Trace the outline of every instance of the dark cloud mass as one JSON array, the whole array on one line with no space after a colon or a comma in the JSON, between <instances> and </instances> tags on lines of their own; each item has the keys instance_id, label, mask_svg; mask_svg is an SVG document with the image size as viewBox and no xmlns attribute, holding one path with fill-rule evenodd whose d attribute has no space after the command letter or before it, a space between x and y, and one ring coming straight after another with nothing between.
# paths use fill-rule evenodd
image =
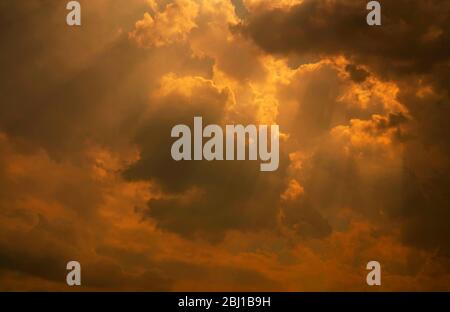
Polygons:
<instances>
[{"instance_id":1,"label":"dark cloud mass","mask_svg":"<svg viewBox=\"0 0 450 312\"><path fill-rule=\"evenodd\" d=\"M291 7L288 11L282 10L265 10L250 17L240 30L250 37L265 50L272 53L294 53L318 56L343 54L359 63L372 65L377 72L388 76L401 74L406 75L428 73L436 69L438 65L448 66L450 38L448 31L448 26L450 22L450 4L446 1L414 1L410 0L390 1L382 1L382 27L369 27L366 23L366 1L360 0L341 0L335 1L317 0L305 0L301 4Z\"/></svg>"},{"instance_id":2,"label":"dark cloud mass","mask_svg":"<svg viewBox=\"0 0 450 312\"><path fill-rule=\"evenodd\" d=\"M141 158L124 172L124 176L131 180L156 180L165 192L169 194L168 198L150 200L145 215L154 218L160 227L185 235L204 234L206 238L215 240L223 235L226 230L235 229L257 229L273 227L275 222L279 197L284 182L283 178L286 168L286 159L282 159L280 167L276 172L270 173L260 172L259 162L245 161L232 162L222 161L211 162L203 161L174 161L170 154L171 146L175 139L170 136L172 127L178 124L188 125L193 135L193 117L202 115L204 127L210 124L221 124L225 130L225 107L231 96L230 91L226 89L219 89L210 83L199 78L187 80L173 76L169 80L181 81L180 87L161 97L156 95L150 99L151 105L149 111L142 121L142 126L138 132L136 139L141 151ZM282 154L282 158L288 157Z\"/></svg>"}]
</instances>

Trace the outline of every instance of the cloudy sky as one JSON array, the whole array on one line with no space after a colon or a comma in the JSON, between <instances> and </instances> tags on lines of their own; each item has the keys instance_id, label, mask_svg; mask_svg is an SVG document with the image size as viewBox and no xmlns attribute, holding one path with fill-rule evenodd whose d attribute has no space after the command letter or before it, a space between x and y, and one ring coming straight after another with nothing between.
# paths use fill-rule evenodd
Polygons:
<instances>
[{"instance_id":1,"label":"cloudy sky","mask_svg":"<svg viewBox=\"0 0 450 312\"><path fill-rule=\"evenodd\" d=\"M0 290L69 290L66 281L66 263L74 259L82 263L82 290L132 290L335 291L374 290L366 285L366 264L373 259L382 263L382 286L376 290L450 290L450 32L450 1L383 0L382 5L382 26L370 27L366 24L366 0L100 0L82 1L82 27L67 27L65 1L47 0L7 1L0 2L1 39L0 66ZM170 129L178 123L192 123L193 116L202 116L205 124L279 124L281 133L279 170L272 172L259 172L259 161L175 162L170 157Z\"/></svg>"}]
</instances>

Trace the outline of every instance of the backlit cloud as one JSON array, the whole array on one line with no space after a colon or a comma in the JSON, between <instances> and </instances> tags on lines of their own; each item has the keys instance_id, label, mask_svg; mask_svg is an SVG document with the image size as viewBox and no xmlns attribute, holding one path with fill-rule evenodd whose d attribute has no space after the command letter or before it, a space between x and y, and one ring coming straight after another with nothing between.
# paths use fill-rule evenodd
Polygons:
<instances>
[{"instance_id":1,"label":"backlit cloud","mask_svg":"<svg viewBox=\"0 0 450 312\"><path fill-rule=\"evenodd\" d=\"M450 283L448 218L450 175L449 115L450 105L449 4L442 1L383 1L383 26L372 28L365 23L366 1L284 0L270 1L186 0L80 1L83 8L83 27L70 28L65 25L65 6L38 0L1 3L0 17L9 27L2 27L0 133L0 290L67 290L65 264L73 259L82 263L82 283L85 290L256 290L371 290L365 283L367 261L378 260L383 268L383 290L448 290ZM201 162L175 162L170 155L172 126L179 124L191 125L195 116L202 116L205 124L278 124L280 128L280 165L276 172L260 172L258 162L247 161Z\"/></svg>"}]
</instances>

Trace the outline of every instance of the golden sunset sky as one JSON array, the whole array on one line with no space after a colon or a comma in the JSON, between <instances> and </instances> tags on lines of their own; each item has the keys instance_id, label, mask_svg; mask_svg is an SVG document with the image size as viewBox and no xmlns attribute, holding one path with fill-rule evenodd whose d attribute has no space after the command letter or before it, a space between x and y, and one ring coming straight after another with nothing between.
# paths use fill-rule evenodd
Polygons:
<instances>
[{"instance_id":1,"label":"golden sunset sky","mask_svg":"<svg viewBox=\"0 0 450 312\"><path fill-rule=\"evenodd\" d=\"M0 212L0 290L73 290L66 285L66 262L78 260L82 268L82 290L211 291L385 291L450 290L450 1L382 0L382 26L367 26L366 0L82 0L82 27L66 26L66 1L49 0L5 1L0 3ZM177 124L191 124L194 116L202 116L205 124L278 124L280 128L280 166L276 172L260 172L259 161L174 162L170 155L170 129ZM382 286L374 288L366 285L366 264L373 259L382 263Z\"/></svg>"}]
</instances>

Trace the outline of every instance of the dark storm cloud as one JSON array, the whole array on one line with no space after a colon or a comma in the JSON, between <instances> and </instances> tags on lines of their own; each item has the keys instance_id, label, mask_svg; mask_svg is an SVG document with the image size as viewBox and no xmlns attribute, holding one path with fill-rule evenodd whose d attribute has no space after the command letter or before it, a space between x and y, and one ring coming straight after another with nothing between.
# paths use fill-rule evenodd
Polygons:
<instances>
[{"instance_id":1,"label":"dark storm cloud","mask_svg":"<svg viewBox=\"0 0 450 312\"><path fill-rule=\"evenodd\" d=\"M388 74L399 74L426 73L433 69L433 65L442 64L449 61L450 34L448 28L450 21L450 3L438 0L434 1L413 1L409 0L391 1L382 1L382 27L369 27L366 22L366 0L341 0L337 1L313 0L305 0L302 4L292 7L289 11L281 10L275 10L263 11L251 16L241 27L241 31L246 34L265 50L271 53L295 53L305 55L318 55L326 56L343 54L359 63L373 64L378 72Z\"/></svg>"},{"instance_id":2,"label":"dark storm cloud","mask_svg":"<svg viewBox=\"0 0 450 312\"><path fill-rule=\"evenodd\" d=\"M397 98L408 110L411 116L409 120L402 114L394 114L373 124L369 130L375 132L403 124L410 130L407 134L398 132L398 142L405 143L403 182L391 185L402 185L393 193L383 187L383 179L368 189L377 190L372 196L357 193L362 190L357 180L351 179L354 190L342 195L342 199L352 200L366 198L364 207L374 207L367 200L377 201L380 197L389 215L401 223L405 240L411 244L436 250L443 254L450 255L450 231L445 221L450 217L450 195L448 191L450 183L450 125L448 121L450 114L450 31L450 1L382 1L382 26L370 27L366 24L366 1L346 1L306 0L288 10L262 10L247 19L240 30L268 53L303 56L334 56L343 55L354 64L345 68L356 83L365 81L367 73L359 69L359 65L364 65L381 78L394 81L400 88ZM401 202L385 202L391 195L395 197L402 196ZM322 181L319 186L322 190L327 184ZM342 177L358 176L353 174L342 174ZM423 93L423 87L429 87L428 93ZM361 204L360 199L351 204ZM311 186L305 186L306 194ZM320 164L315 170L320 170Z\"/></svg>"},{"instance_id":3,"label":"dark storm cloud","mask_svg":"<svg viewBox=\"0 0 450 312\"><path fill-rule=\"evenodd\" d=\"M275 226L278 200L284 186L283 176L287 165L286 154L281 153L280 168L274 172L260 172L259 162L251 161L173 161L170 154L171 146L175 139L170 136L172 127L178 124L185 124L193 128L193 116L202 116L204 126L211 124L223 124L225 107L230 95L227 89L220 90L209 82L196 78L187 78L179 90L188 89L191 94L187 95L177 90L158 98L153 98L150 102L150 111L144 119L136 140L141 151L141 159L124 172L125 177L131 180L152 180L158 182L163 191L172 196L150 200L145 215L154 219L161 228L188 236L203 234L205 238L214 240L220 238L228 229L243 229L247 230L271 227ZM191 82L195 86L188 86Z\"/></svg>"}]
</instances>

